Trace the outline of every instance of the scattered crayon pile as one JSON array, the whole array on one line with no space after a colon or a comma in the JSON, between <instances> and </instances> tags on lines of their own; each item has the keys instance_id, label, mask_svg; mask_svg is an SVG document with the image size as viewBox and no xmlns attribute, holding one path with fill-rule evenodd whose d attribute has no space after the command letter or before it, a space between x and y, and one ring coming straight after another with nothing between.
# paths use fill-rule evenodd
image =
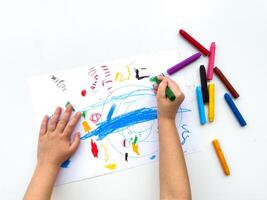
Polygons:
<instances>
[{"instance_id":1,"label":"scattered crayon pile","mask_svg":"<svg viewBox=\"0 0 267 200\"><path fill-rule=\"evenodd\" d=\"M207 72L204 65L201 65L199 71L200 75L201 85L196 86L196 94L199 114L200 124L203 125L207 122L204 105L208 103L208 121L213 122L215 118L215 84L211 82L213 79L213 71L217 77L218 77L228 90L230 94L226 93L224 95L225 100L229 106L240 125L242 127L246 126L246 122L234 102L233 98L236 99L240 96L238 93L226 77L218 67L214 67L215 65L215 55L216 45L213 41L210 46L210 50L208 50L189 34L185 31L181 29L179 32L181 36L197 49L201 52L197 53L177 64L167 70L167 74L171 75L176 72L183 68L192 63L203 55L208 57L208 65ZM218 139L213 139L212 143L221 165L226 176L230 176L230 170L220 146Z\"/></svg>"}]
</instances>

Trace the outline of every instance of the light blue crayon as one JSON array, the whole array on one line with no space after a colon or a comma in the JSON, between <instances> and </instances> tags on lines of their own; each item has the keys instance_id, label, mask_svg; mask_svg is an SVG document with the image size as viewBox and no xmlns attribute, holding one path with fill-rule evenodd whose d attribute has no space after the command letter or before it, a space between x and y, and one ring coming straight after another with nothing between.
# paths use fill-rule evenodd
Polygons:
<instances>
[{"instance_id":1,"label":"light blue crayon","mask_svg":"<svg viewBox=\"0 0 267 200\"><path fill-rule=\"evenodd\" d=\"M200 86L197 86L196 89L196 93L198 106L199 114L200 122L203 126L206 122L206 117L205 112L203 99L202 95L202 91Z\"/></svg>"}]
</instances>

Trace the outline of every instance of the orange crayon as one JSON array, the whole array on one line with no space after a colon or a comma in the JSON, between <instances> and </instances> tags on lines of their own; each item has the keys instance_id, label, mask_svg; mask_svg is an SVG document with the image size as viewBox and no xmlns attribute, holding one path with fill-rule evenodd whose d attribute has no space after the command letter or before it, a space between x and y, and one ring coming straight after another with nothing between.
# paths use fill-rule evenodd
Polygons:
<instances>
[{"instance_id":1,"label":"orange crayon","mask_svg":"<svg viewBox=\"0 0 267 200\"><path fill-rule=\"evenodd\" d=\"M221 165L226 176L229 176L230 174L230 170L225 158L221 148L218 140L216 139L212 141L213 146L219 159Z\"/></svg>"}]
</instances>

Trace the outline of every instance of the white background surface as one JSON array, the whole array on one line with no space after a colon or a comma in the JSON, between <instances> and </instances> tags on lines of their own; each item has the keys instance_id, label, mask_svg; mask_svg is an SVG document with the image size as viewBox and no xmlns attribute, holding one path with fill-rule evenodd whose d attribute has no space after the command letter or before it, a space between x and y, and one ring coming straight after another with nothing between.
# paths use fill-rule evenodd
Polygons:
<instances>
[{"instance_id":1,"label":"white background surface","mask_svg":"<svg viewBox=\"0 0 267 200\"><path fill-rule=\"evenodd\" d=\"M197 200L260 200L267 199L267 158L266 153L267 149L266 106L267 97L266 88L266 68L267 2L263 0L246 1L242 0L205 0L201 1L149 0L100 0L96 1L88 0L23 0L0 0L0 124L1 128L0 151L0 199L6 200L21 199L29 181L34 168L36 149L37 133L34 127L34 119L27 81L30 76L102 61L174 48L178 48L184 58L192 54L196 51L177 35L178 29L183 28L200 40L207 48L212 40L217 43L216 63L229 77L241 96L236 102L248 123L247 128L240 128L223 99L225 89L219 81L215 79L217 89L216 98L216 122L202 127L198 126L197 130L203 139L204 146L201 152L186 156L193 196ZM118 200L129 199L151 200L159 198L158 163L148 165L125 171L62 186L55 189L53 195L54 200L86 199L95 200L114 199ZM224 176L210 142L215 137L219 139L233 174L229 177ZM189 84L199 83L198 64L207 64L207 59L203 58L183 71ZM198 123L197 113L194 120Z\"/></svg>"}]
</instances>

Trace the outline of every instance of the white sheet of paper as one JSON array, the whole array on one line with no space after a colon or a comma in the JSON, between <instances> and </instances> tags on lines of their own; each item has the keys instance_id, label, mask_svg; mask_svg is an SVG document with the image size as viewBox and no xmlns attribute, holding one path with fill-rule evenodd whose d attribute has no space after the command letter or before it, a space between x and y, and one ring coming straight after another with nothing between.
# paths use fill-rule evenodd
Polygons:
<instances>
[{"instance_id":1,"label":"white sheet of paper","mask_svg":"<svg viewBox=\"0 0 267 200\"><path fill-rule=\"evenodd\" d=\"M56 185L67 183L105 174L137 166L146 163L152 162L158 159L158 135L156 113L156 99L153 89L153 85L149 80L150 77L161 73L169 67L174 65L179 59L177 51L170 51L141 56L133 57L69 70L33 77L29 81L33 104L38 126L42 118L45 114L51 115L57 106L65 107L67 102L71 103L74 107L76 111L81 111L85 115L77 126L75 131L80 131L81 135L81 143L79 148L75 154L69 159L69 163L62 168L56 181ZM179 134L184 153L191 153L199 150L198 136L194 129L194 123L191 121L192 117L192 107L187 97L192 95L183 84L183 78L180 74L175 80L181 87L186 97L182 105L177 114L176 123L179 130ZM82 123L86 123L90 126L91 130L86 133L83 128ZM97 146L97 150L93 154L92 146ZM81 90L86 90L86 95L82 97ZM139 74L139 81L136 76L136 69ZM128 154L126 162L126 153Z\"/></svg>"}]
</instances>

